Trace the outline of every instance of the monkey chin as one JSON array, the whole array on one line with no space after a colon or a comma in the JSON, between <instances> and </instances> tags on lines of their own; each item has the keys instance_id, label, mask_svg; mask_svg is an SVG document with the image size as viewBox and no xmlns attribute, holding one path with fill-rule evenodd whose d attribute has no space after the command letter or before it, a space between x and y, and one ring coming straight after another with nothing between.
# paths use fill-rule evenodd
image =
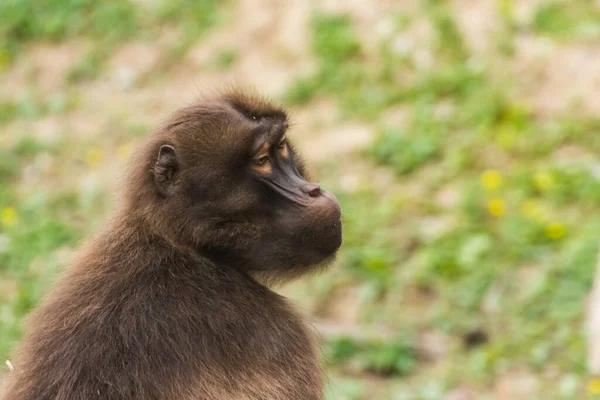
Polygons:
<instances>
[{"instance_id":1,"label":"monkey chin","mask_svg":"<svg viewBox=\"0 0 600 400\"><path fill-rule=\"evenodd\" d=\"M282 286L301 277L309 277L324 272L336 262L337 258L337 251L318 262L313 264L275 270L262 270L249 272L252 277L264 285L270 287L275 287Z\"/></svg>"}]
</instances>

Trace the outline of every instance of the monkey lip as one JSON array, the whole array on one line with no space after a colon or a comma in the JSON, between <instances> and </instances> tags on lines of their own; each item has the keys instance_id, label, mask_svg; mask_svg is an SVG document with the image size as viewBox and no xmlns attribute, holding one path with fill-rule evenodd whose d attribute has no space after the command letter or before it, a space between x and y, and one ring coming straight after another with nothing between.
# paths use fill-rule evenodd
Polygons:
<instances>
[{"instance_id":1,"label":"monkey lip","mask_svg":"<svg viewBox=\"0 0 600 400\"><path fill-rule=\"evenodd\" d=\"M330 192L322 190L320 196L313 199L313 203L312 206L316 208L319 215L332 220L339 221L341 218L341 209L338 201L336 197Z\"/></svg>"}]
</instances>

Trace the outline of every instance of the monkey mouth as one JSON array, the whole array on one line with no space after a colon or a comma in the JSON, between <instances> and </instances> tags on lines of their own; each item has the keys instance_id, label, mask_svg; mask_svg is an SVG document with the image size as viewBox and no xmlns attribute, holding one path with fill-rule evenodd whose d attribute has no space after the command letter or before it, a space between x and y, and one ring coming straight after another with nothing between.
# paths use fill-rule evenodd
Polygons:
<instances>
[{"instance_id":1,"label":"monkey mouth","mask_svg":"<svg viewBox=\"0 0 600 400\"><path fill-rule=\"evenodd\" d=\"M311 211L315 213L312 219L307 220L309 227L307 236L318 253L323 259L334 255L342 244L342 228L341 209L337 200L333 194L324 190L321 196L314 200Z\"/></svg>"}]
</instances>

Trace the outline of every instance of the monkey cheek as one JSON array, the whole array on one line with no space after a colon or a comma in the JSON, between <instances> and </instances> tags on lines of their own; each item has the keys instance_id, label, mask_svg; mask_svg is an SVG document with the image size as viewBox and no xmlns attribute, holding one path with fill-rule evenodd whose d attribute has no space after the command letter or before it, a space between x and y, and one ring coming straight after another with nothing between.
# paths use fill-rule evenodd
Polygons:
<instances>
[{"instance_id":1,"label":"monkey cheek","mask_svg":"<svg viewBox=\"0 0 600 400\"><path fill-rule=\"evenodd\" d=\"M305 201L301 207L295 206L283 207L277 210L272 233L268 235L269 241L272 241L277 251L267 251L268 254L273 254L274 259L278 259L278 263L286 264L291 261L294 266L308 267L320 264L325 261L333 259L342 242L342 234L341 211L338 201L333 195L325 191L321 191L319 196ZM265 253L265 242L259 245Z\"/></svg>"}]
</instances>

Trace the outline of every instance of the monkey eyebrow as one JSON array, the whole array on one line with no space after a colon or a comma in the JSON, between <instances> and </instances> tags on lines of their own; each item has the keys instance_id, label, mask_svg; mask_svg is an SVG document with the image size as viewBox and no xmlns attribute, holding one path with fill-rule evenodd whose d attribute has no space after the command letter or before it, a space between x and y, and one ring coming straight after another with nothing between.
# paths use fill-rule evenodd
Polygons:
<instances>
[{"instance_id":1,"label":"monkey eyebrow","mask_svg":"<svg viewBox=\"0 0 600 400\"><path fill-rule=\"evenodd\" d=\"M251 156L252 155L254 155L264 148L267 143L268 138L266 134L262 133L262 134L255 135L254 138L253 143L250 149Z\"/></svg>"},{"instance_id":2,"label":"monkey eyebrow","mask_svg":"<svg viewBox=\"0 0 600 400\"><path fill-rule=\"evenodd\" d=\"M289 125L286 120L274 120L270 118L261 118L258 120L257 126L253 131L254 142L251 148L251 153L255 154L264 147L265 143L279 143L285 134Z\"/></svg>"}]
</instances>

